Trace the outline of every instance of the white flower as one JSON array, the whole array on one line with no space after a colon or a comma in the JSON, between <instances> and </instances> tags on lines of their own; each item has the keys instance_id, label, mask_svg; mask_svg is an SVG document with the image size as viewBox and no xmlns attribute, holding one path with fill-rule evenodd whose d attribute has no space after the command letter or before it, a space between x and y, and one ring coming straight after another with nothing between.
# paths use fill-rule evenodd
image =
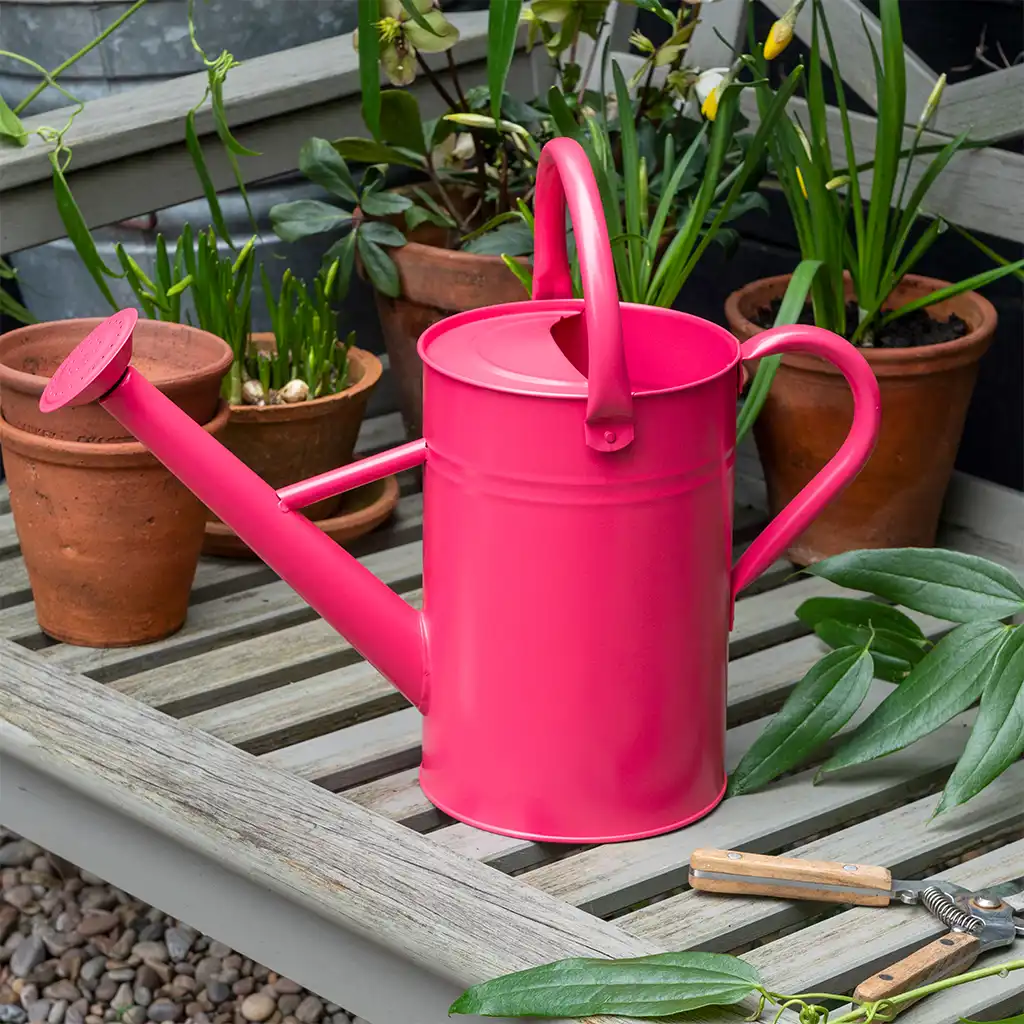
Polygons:
<instances>
[{"instance_id":1,"label":"white flower","mask_svg":"<svg viewBox=\"0 0 1024 1024\"><path fill-rule=\"evenodd\" d=\"M725 67L707 69L699 74L694 85L695 90L702 114L710 120L714 120L717 113L719 100L726 84L730 69Z\"/></svg>"}]
</instances>

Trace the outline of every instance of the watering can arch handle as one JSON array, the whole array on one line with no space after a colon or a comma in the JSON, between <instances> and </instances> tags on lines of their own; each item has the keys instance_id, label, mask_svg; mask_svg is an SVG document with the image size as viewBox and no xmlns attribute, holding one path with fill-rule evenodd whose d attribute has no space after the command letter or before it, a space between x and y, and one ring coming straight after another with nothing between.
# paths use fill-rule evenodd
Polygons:
<instances>
[{"instance_id":1,"label":"watering can arch handle","mask_svg":"<svg viewBox=\"0 0 1024 1024\"><path fill-rule=\"evenodd\" d=\"M533 300L572 298L572 279L569 266L564 218L567 201L580 260L588 354L588 397L584 427L586 444L599 451L616 451L631 444L634 434L632 399L624 351L615 269L601 199L590 163L580 143L561 136L548 142L541 151L537 174L535 202L535 249L533 267Z\"/></svg>"},{"instance_id":2,"label":"watering can arch handle","mask_svg":"<svg viewBox=\"0 0 1024 1024\"><path fill-rule=\"evenodd\" d=\"M743 344L740 353L743 362L789 352L810 354L830 362L839 369L852 391L854 403L853 420L848 435L835 455L768 525L738 560L732 572L732 599L766 569L811 522L857 475L869 459L876 444L881 421L881 402L878 382L868 362L854 345L834 333L814 326L798 324L778 327L762 332Z\"/></svg>"}]
</instances>

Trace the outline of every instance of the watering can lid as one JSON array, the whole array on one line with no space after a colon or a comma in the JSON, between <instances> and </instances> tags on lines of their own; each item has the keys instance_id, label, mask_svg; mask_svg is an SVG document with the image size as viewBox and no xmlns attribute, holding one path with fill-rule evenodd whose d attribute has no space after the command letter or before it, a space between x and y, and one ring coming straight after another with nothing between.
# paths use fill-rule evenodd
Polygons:
<instances>
[{"instance_id":1,"label":"watering can lid","mask_svg":"<svg viewBox=\"0 0 1024 1024\"><path fill-rule=\"evenodd\" d=\"M451 317L429 329L422 341L421 354L427 364L446 375L468 383L501 391L557 397L588 397L588 380L562 352L552 335L552 327L561 322L568 328L583 310L583 302L572 299L520 302L474 310Z\"/></svg>"}]
</instances>

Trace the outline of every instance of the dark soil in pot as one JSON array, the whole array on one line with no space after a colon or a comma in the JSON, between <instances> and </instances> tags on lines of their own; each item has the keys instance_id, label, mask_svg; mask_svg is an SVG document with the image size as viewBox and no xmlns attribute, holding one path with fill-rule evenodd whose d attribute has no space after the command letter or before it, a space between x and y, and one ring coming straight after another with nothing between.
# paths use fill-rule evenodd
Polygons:
<instances>
[{"instance_id":1,"label":"dark soil in pot","mask_svg":"<svg viewBox=\"0 0 1024 1024\"><path fill-rule=\"evenodd\" d=\"M44 414L39 411L38 401L51 375L73 348L105 318L84 318L29 325L0 336L0 412L11 426L37 435L85 443L119 443L135 441L125 428L96 403ZM206 423L218 413L221 381L232 361L231 349L221 338L187 325L140 319L135 329L132 365L198 423Z\"/></svg>"},{"instance_id":2,"label":"dark soil in pot","mask_svg":"<svg viewBox=\"0 0 1024 1024\"><path fill-rule=\"evenodd\" d=\"M139 443L82 443L28 433L0 420L0 436L9 482L12 513L32 589L38 625L48 636L72 644L91 647L131 646L155 641L177 632L185 621L191 588L203 541L205 518L203 505ZM204 428L217 436L227 423L229 412L226 403Z\"/></svg>"},{"instance_id":3,"label":"dark soil in pot","mask_svg":"<svg viewBox=\"0 0 1024 1024\"><path fill-rule=\"evenodd\" d=\"M878 378L882 402L881 432L873 455L855 481L834 500L788 550L787 555L797 564L808 564L848 550L913 546L928 547L935 543L943 499L950 480L980 360L991 341L997 322L995 308L981 295L971 292L928 308L926 314L939 325L923 332L912 329L904 344L860 349ZM843 378L834 367L812 356L785 355L754 430L773 515L778 513L819 472L839 448L852 423L852 398ZM789 278L787 274L754 282L730 296L725 309L730 327L742 342L759 332L785 291ZM908 275L893 295L894 307L945 286L948 282ZM923 333L959 330L958 320L967 330L952 340L931 344L910 344ZM898 331L903 319L892 322L893 332Z\"/></svg>"},{"instance_id":4,"label":"dark soil in pot","mask_svg":"<svg viewBox=\"0 0 1024 1024\"><path fill-rule=\"evenodd\" d=\"M932 316L924 308L912 312L892 323L886 325L875 335L874 348L912 348L940 344L965 336L970 331L967 323L953 311L944 316ZM760 308L752 321L764 330L773 326L782 303L780 297L772 299L768 306ZM806 303L798 322L811 325L815 323L812 303ZM849 326L857 323L857 305L855 301L846 303L846 321ZM846 334L848 341L853 328L849 327Z\"/></svg>"}]
</instances>

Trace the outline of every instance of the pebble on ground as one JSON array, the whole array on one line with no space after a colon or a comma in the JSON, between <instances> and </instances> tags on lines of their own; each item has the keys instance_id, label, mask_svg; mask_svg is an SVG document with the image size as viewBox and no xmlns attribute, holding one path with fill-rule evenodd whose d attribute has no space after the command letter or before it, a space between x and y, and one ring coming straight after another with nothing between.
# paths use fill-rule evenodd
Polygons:
<instances>
[{"instance_id":1,"label":"pebble on ground","mask_svg":"<svg viewBox=\"0 0 1024 1024\"><path fill-rule=\"evenodd\" d=\"M194 929L0 827L0 1024L177 1024L184 1021L193 1024L352 1024L354 1018L342 1009Z\"/></svg>"}]
</instances>

